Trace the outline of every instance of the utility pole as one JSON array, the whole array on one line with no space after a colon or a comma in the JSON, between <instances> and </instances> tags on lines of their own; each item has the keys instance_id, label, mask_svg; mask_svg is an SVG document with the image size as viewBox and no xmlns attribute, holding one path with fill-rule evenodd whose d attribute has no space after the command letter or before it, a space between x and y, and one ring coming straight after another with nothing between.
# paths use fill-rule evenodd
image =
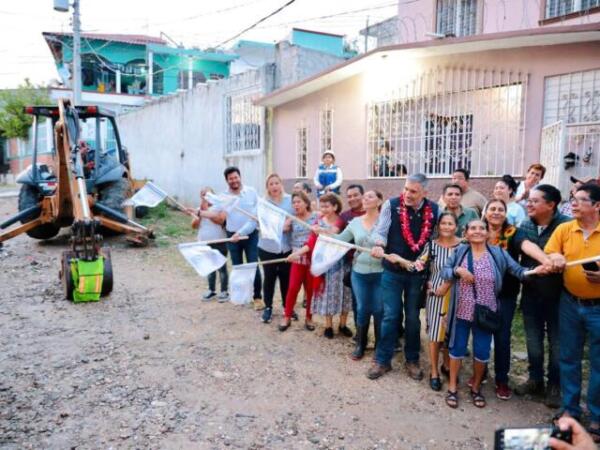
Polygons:
<instances>
[{"instance_id":1,"label":"utility pole","mask_svg":"<svg viewBox=\"0 0 600 450\"><path fill-rule=\"evenodd\" d=\"M367 16L366 23L365 33L364 46L364 52L366 53L368 50L368 46L369 28L369 16Z\"/></svg>"},{"instance_id":2,"label":"utility pole","mask_svg":"<svg viewBox=\"0 0 600 450\"><path fill-rule=\"evenodd\" d=\"M81 72L81 41L80 32L81 28L79 4L81 0L73 0L73 53L72 57L73 59L72 63L73 69L72 77L73 99L74 105L82 105L81 92L82 87Z\"/></svg>"}]
</instances>

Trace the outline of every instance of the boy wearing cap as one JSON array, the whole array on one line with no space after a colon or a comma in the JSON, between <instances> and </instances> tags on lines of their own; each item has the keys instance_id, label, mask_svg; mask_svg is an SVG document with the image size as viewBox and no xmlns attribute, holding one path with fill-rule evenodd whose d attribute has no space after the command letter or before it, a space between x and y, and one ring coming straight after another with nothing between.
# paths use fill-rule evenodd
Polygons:
<instances>
[{"instance_id":1,"label":"boy wearing cap","mask_svg":"<svg viewBox=\"0 0 600 450\"><path fill-rule=\"evenodd\" d=\"M343 175L341 169L335 165L335 155L333 151L327 149L322 156L322 164L319 165L314 177L314 181L318 197L328 192L333 192L339 195L340 191L340 187L343 181Z\"/></svg>"}]
</instances>

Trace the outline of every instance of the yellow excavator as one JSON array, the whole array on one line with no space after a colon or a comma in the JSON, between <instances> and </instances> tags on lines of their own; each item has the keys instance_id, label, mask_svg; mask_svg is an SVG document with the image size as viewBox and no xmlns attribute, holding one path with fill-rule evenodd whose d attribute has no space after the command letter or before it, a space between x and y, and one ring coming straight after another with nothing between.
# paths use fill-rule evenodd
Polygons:
<instances>
[{"instance_id":1,"label":"yellow excavator","mask_svg":"<svg viewBox=\"0 0 600 450\"><path fill-rule=\"evenodd\" d=\"M146 245L153 234L151 230L136 222L127 215L123 203L133 192L136 187L131 176L127 151L121 144L114 115L96 106L72 106L69 100L60 99L57 106L35 106L26 108L25 112L33 116L33 148L31 165L16 178L21 185L19 196L19 213L0 224L0 244L6 240L24 233L36 239L49 239L57 235L62 227L72 227L71 249L62 253L60 275L66 299L76 301L95 301L111 292L113 284L113 271L110 250L102 245L103 233L124 233L128 241L136 245ZM38 123L43 120L52 120L54 135L52 155L38 155Z\"/></svg>"}]
</instances>

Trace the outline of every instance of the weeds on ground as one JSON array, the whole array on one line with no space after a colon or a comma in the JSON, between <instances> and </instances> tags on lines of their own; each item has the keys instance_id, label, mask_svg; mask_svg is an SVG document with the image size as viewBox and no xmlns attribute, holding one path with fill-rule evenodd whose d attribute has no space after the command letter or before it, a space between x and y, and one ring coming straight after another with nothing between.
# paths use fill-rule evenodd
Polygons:
<instances>
[{"instance_id":1,"label":"weeds on ground","mask_svg":"<svg viewBox=\"0 0 600 450\"><path fill-rule=\"evenodd\" d=\"M163 202L155 208L149 209L148 213L140 222L145 226L152 228L156 236L156 244L159 246L169 246L180 242L191 241L195 240L196 231L191 226L191 220L189 216L179 211L172 208Z\"/></svg>"}]
</instances>

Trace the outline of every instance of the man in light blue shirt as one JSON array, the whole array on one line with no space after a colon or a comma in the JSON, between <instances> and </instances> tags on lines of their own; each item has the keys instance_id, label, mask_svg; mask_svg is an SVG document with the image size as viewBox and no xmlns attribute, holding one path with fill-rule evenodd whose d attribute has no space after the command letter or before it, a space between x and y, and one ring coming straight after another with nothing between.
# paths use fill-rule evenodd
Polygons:
<instances>
[{"instance_id":1,"label":"man in light blue shirt","mask_svg":"<svg viewBox=\"0 0 600 450\"><path fill-rule=\"evenodd\" d=\"M256 210L258 198L256 190L252 187L243 185L239 168L232 166L225 169L224 176L229 188L226 192L227 195L239 197L239 201L237 207L249 213L245 214L234 208L234 209L226 213L226 230L228 237L232 238L232 242L228 242L228 249L231 255L233 265L244 264L243 255L245 255L247 263L258 262L258 236L257 223L250 216L256 217ZM257 267L254 283L254 310L261 310L265 308L262 298L261 291L262 283L260 271ZM248 236L248 240L238 240L242 236Z\"/></svg>"}]
</instances>

